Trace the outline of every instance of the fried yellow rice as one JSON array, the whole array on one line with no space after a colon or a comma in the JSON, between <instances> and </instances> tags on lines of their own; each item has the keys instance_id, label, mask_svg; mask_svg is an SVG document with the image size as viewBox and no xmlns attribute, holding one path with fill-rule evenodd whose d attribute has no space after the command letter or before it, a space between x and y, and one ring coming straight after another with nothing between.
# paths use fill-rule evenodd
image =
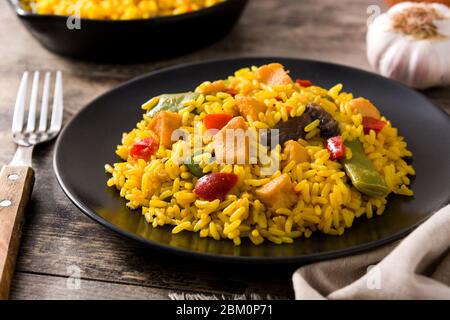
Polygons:
<instances>
[{"instance_id":1,"label":"fried yellow rice","mask_svg":"<svg viewBox=\"0 0 450 320\"><path fill-rule=\"evenodd\" d=\"M39 14L47 14L67 16L77 15L81 18L97 19L116 20L145 19L160 16L165 16L182 14L198 10L215 5L224 0L22 0L21 3L27 9Z\"/></svg>"},{"instance_id":2,"label":"fried yellow rice","mask_svg":"<svg viewBox=\"0 0 450 320\"><path fill-rule=\"evenodd\" d=\"M267 240L276 244L293 243L295 238L308 237L317 231L330 235L341 235L353 224L355 219L364 217L369 219L382 214L387 204L387 196L380 197L368 196L358 191L352 184L340 162L331 160L315 121L306 127L306 138L297 140L307 151L310 161L301 163L287 162L287 154L280 144L272 150L280 161L280 168L271 176L263 176L258 164L234 164L208 163L207 158L211 156L212 142L203 138L204 154L200 156L199 164L204 173L226 172L237 174L238 183L225 198L208 201L198 197L194 190L198 180L185 164L178 164L173 160L175 155L179 155L185 141L177 141L169 148L160 147L149 160L135 159L130 156L130 148L140 139L151 137L154 133L148 129L152 117L145 115L134 130L123 134L122 142L115 151L122 161L104 167L111 176L107 182L108 187L115 187L126 200L128 208L141 210L147 222L155 228L171 224L173 234L184 231L199 232L200 237L210 237L216 240L229 239L239 246L243 238L249 238L256 246ZM246 118L247 127L259 129L272 128L278 123L303 114L308 103L317 103L338 121L342 138L346 140L358 140L362 143L365 153L384 180L389 193L406 196L412 196L409 177L415 174L414 168L403 159L412 156L404 139L386 118L380 117L387 125L377 134L372 130L366 135L363 130L361 114L357 114L348 104L354 98L352 93L344 92L342 84L337 84L329 89L313 85L305 87L295 82L284 85L269 85L258 81L256 66L239 70L223 81L228 90L209 93L206 89L215 83L207 82L200 84L196 91L199 95L196 99L184 102L184 108L178 112L181 117L181 128L193 133L195 124L201 122L207 114L226 113L235 116L239 115L236 105L236 94L250 95L266 105L267 111L259 113L258 119ZM291 207L274 209L262 202L255 193L257 189L283 174L288 175L299 200ZM143 107L149 111L159 100L155 97ZM351 159L351 151L344 156ZM230 93L230 86L234 92Z\"/></svg>"}]
</instances>

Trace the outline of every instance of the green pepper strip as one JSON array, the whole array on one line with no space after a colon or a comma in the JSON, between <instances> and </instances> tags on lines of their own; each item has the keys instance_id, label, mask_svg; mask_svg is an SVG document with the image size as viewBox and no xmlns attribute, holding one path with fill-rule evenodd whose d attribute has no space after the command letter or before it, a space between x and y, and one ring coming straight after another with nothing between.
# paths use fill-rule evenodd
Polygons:
<instances>
[{"instance_id":1,"label":"green pepper strip","mask_svg":"<svg viewBox=\"0 0 450 320\"><path fill-rule=\"evenodd\" d=\"M192 100L196 100L199 96L199 94L194 92L184 92L186 93L166 94L160 95L158 103L150 110L147 113L148 116L153 117L157 113L161 111L177 112L181 110L185 107L184 103Z\"/></svg>"},{"instance_id":2,"label":"green pepper strip","mask_svg":"<svg viewBox=\"0 0 450 320\"><path fill-rule=\"evenodd\" d=\"M369 158L365 154L362 143L358 140L351 141L345 141L345 147L351 149L352 155L352 159L344 159L343 162L344 167L347 174L350 178L355 188L364 194L369 196L380 197L388 194L388 189L386 184L379 172L375 168Z\"/></svg>"},{"instance_id":3,"label":"green pepper strip","mask_svg":"<svg viewBox=\"0 0 450 320\"><path fill-rule=\"evenodd\" d=\"M195 177L200 178L206 174L204 172L203 174L203 169L201 168L199 164L195 163L194 158L196 156L202 153L202 151L192 154L190 159L185 164L188 168L189 170Z\"/></svg>"}]
</instances>

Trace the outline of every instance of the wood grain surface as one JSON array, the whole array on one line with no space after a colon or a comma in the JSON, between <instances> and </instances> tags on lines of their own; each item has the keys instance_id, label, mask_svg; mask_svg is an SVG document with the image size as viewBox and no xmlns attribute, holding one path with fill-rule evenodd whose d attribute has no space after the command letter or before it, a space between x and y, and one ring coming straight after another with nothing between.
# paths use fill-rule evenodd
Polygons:
<instances>
[{"instance_id":1,"label":"wood grain surface","mask_svg":"<svg viewBox=\"0 0 450 320\"><path fill-rule=\"evenodd\" d=\"M12 299L82 299L135 298L140 299L167 298L169 292L179 292L233 295L254 293L292 299L291 274L299 265L283 265L271 267L215 264L168 255L120 237L87 218L64 196L55 179L52 167L53 143L37 147L34 154L36 177L35 188L26 213L26 222L11 295ZM384 10L382 0L251 0L241 20L231 33L214 45L183 57L146 64L128 65L102 65L69 60L50 53L41 47L20 23L5 1L0 2L0 112L0 164L8 163L15 149L9 133L13 105L22 72L26 70L62 70L64 74L65 122L95 97L128 79L166 66L215 58L265 55L309 58L339 63L370 70L365 55L365 34L368 15L367 10L370 5L378 5ZM450 88L440 88L423 92L435 103L450 112ZM79 274L81 282L76 282Z\"/></svg>"}]
</instances>

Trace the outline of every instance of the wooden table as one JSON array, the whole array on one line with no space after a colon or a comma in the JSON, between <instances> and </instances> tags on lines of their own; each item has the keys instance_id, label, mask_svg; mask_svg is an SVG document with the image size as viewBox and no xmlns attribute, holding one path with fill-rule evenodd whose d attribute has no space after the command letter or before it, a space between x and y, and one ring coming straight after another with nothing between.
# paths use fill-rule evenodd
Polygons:
<instances>
[{"instance_id":1,"label":"wooden table","mask_svg":"<svg viewBox=\"0 0 450 320\"><path fill-rule=\"evenodd\" d=\"M167 298L170 292L214 294L257 294L292 299L291 275L297 266L276 266L270 267L212 264L153 252L152 249L120 237L87 218L67 199L56 182L52 167L53 143L35 149L34 164L37 176L34 192L28 208L24 234L11 295L12 299L76 299L131 298L142 299ZM304 57L341 63L369 69L365 56L365 36L368 5L377 4L384 8L381 0L323 0L252 0L239 24L227 37L210 47L180 58L153 63L134 65L101 65L71 61L47 52L27 32L4 1L0 1L0 76L0 164L6 164L11 158L15 148L9 133L12 109L21 74L25 70L63 70L65 82L65 122L69 119L93 98L132 77L163 67L179 63L215 58L257 55ZM435 102L450 111L450 89L432 89L424 93ZM75 275L79 269L81 278L80 287L70 276Z\"/></svg>"}]
</instances>

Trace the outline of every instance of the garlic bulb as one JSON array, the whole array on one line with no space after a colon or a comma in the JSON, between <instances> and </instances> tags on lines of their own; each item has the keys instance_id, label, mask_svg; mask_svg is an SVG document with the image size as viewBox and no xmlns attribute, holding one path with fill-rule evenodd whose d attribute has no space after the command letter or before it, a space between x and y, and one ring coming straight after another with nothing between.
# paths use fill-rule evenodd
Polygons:
<instances>
[{"instance_id":1,"label":"garlic bulb","mask_svg":"<svg viewBox=\"0 0 450 320\"><path fill-rule=\"evenodd\" d=\"M402 2L392 7L385 13L377 17L368 27L367 40L367 56L372 67L382 75L397 80L415 88L422 89L434 86L450 85L450 8L442 4L434 3L424 3Z\"/></svg>"}]
</instances>

